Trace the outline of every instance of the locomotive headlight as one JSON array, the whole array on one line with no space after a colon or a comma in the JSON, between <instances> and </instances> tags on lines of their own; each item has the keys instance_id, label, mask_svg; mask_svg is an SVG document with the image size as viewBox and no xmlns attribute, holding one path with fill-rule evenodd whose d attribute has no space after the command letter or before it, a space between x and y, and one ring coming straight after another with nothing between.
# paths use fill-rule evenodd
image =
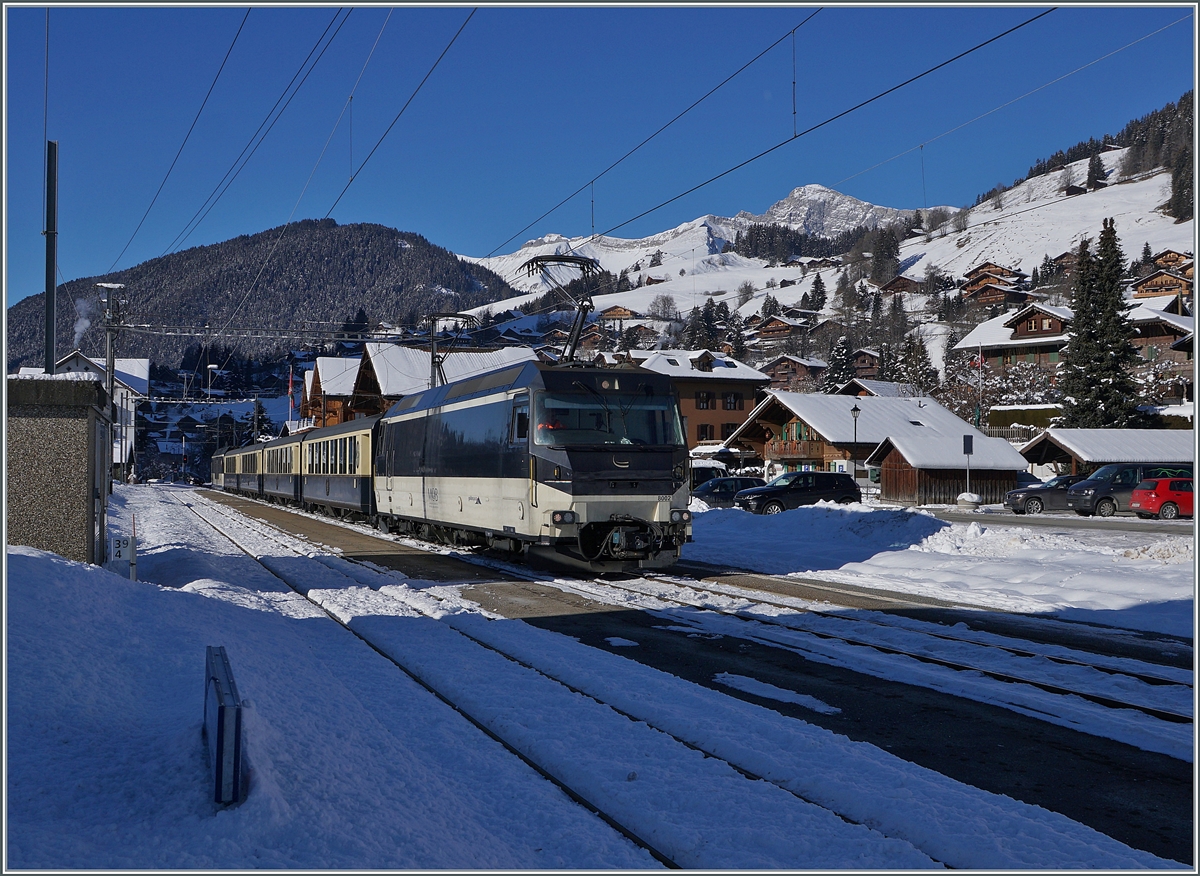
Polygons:
<instances>
[{"instance_id":1,"label":"locomotive headlight","mask_svg":"<svg viewBox=\"0 0 1200 876\"><path fill-rule=\"evenodd\" d=\"M672 523L684 523L691 522L692 518L692 514L689 510L673 509L670 514L670 519Z\"/></svg>"},{"instance_id":2,"label":"locomotive headlight","mask_svg":"<svg viewBox=\"0 0 1200 876\"><path fill-rule=\"evenodd\" d=\"M683 480L685 476L685 468L682 463L675 466L673 470L673 475L674 479L679 480Z\"/></svg>"},{"instance_id":3,"label":"locomotive headlight","mask_svg":"<svg viewBox=\"0 0 1200 876\"><path fill-rule=\"evenodd\" d=\"M577 523L577 514L573 511L554 511L551 515L552 522L556 525L567 525Z\"/></svg>"}]
</instances>

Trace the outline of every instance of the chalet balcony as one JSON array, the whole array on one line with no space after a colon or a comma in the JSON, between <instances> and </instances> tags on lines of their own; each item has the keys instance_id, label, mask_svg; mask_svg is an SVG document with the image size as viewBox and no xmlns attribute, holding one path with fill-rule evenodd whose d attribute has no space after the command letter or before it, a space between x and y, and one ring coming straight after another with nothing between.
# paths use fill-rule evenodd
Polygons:
<instances>
[{"instance_id":1,"label":"chalet balcony","mask_svg":"<svg viewBox=\"0 0 1200 876\"><path fill-rule=\"evenodd\" d=\"M764 453L766 458L777 460L790 460L794 459L819 460L824 458L824 442L807 440L782 440L776 439L766 443Z\"/></svg>"}]
</instances>

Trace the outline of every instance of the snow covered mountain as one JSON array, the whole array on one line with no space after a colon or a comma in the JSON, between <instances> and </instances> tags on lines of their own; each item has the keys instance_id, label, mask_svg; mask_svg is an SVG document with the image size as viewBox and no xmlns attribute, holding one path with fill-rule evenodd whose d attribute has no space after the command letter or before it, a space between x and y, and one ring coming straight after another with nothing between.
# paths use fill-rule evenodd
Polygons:
<instances>
[{"instance_id":1,"label":"snow covered mountain","mask_svg":"<svg viewBox=\"0 0 1200 876\"><path fill-rule=\"evenodd\" d=\"M787 225L810 235L831 238L860 226L873 228L881 224L886 225L912 216L916 211L874 205L817 184L810 184L795 188L788 196L771 206L764 214L754 215L742 210L734 219L747 225L753 223Z\"/></svg>"},{"instance_id":2,"label":"snow covered mountain","mask_svg":"<svg viewBox=\"0 0 1200 876\"><path fill-rule=\"evenodd\" d=\"M926 236L911 237L900 245L901 273L919 280L931 264L956 277L987 259L1030 273L1043 259L1076 247L1083 236L1096 240L1104 218L1113 217L1126 259L1139 255L1147 242L1154 253L1168 248L1193 251L1194 221L1177 222L1160 209L1170 196L1170 174L1163 170L1124 181L1118 177L1123 149L1101 155L1108 177L1108 187L1067 197L1062 190L1066 179L1085 179L1087 159L1068 165L1067 170L1035 177L970 210L964 231L957 231L953 220ZM730 219L708 215L643 240L550 236L529 242L514 254L475 260L503 276L512 286L532 293L489 305L494 312L517 307L553 287L543 277L526 277L519 268L532 255L569 252L595 257L613 274L627 268L635 284L641 277L647 284L624 293L595 296L597 310L618 304L643 313L656 295L671 295L684 313L711 297L737 307L737 288L748 281L754 288L754 296L740 308L744 316L756 312L769 292L785 304L797 302L820 272L828 290L834 287L839 271L830 268L801 275L798 269L768 268L766 261L720 251L739 229L767 217L801 219L804 210L815 207L820 192L829 192L826 233L838 233L833 217L852 226L866 220L873 210L888 211L816 186L802 186L759 217L743 213ZM573 279L577 274L566 271L559 280ZM921 306L917 300L905 304L911 308Z\"/></svg>"},{"instance_id":3,"label":"snow covered mountain","mask_svg":"<svg viewBox=\"0 0 1200 876\"><path fill-rule=\"evenodd\" d=\"M737 258L720 257L724 245L753 224L768 223L786 225L810 235L831 238L860 226L873 227L911 217L915 211L874 205L816 184L797 187L785 198L775 203L762 216L743 211L732 217L705 216L653 236L640 239L625 239L601 236L568 238L556 233L526 242L517 252L503 256L469 260L489 268L502 276L515 288L544 292L553 287L547 278L524 276L519 268L532 256L569 253L597 258L605 269L615 274L627 269L632 274L643 271L660 280L667 274L666 264L650 266L657 253L670 254L674 263L686 254L684 270L706 273L737 264ZM564 270L555 280L562 282L578 276L572 270ZM681 264L675 264L673 273L678 275Z\"/></svg>"}]
</instances>

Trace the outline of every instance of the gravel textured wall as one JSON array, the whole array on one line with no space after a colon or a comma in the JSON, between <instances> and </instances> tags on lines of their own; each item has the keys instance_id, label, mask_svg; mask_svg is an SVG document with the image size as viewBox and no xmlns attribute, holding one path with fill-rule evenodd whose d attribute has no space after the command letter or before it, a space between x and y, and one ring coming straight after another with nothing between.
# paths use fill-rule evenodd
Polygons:
<instances>
[{"instance_id":1,"label":"gravel textured wall","mask_svg":"<svg viewBox=\"0 0 1200 876\"><path fill-rule=\"evenodd\" d=\"M103 535L98 530L97 515L107 497L101 488L101 503L95 501L98 483L97 456L107 440L107 425L93 405L91 395L102 401L103 390L74 393L70 404L20 404L25 387L14 387L17 382L10 380L6 428L7 532L8 543L25 545L50 551L72 560L97 563L103 558Z\"/></svg>"}]
</instances>

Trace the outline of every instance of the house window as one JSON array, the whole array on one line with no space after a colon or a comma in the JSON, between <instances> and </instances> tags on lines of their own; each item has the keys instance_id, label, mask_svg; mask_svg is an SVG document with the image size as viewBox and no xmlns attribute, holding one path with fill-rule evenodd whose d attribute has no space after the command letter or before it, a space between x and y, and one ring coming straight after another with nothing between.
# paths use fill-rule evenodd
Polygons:
<instances>
[{"instance_id":1,"label":"house window","mask_svg":"<svg viewBox=\"0 0 1200 876\"><path fill-rule=\"evenodd\" d=\"M724 394L724 409L728 411L735 410L744 410L744 401L743 394L739 392L728 392Z\"/></svg>"},{"instance_id":2,"label":"house window","mask_svg":"<svg viewBox=\"0 0 1200 876\"><path fill-rule=\"evenodd\" d=\"M712 393L705 391L696 391L695 402L697 410L705 410L709 409L712 398Z\"/></svg>"},{"instance_id":3,"label":"house window","mask_svg":"<svg viewBox=\"0 0 1200 876\"><path fill-rule=\"evenodd\" d=\"M723 441L729 439L737 429L739 424L735 423L723 423L721 430L721 438Z\"/></svg>"},{"instance_id":4,"label":"house window","mask_svg":"<svg viewBox=\"0 0 1200 876\"><path fill-rule=\"evenodd\" d=\"M1050 351L1048 355L1048 362L1053 363L1057 363L1059 360L1059 351Z\"/></svg>"},{"instance_id":5,"label":"house window","mask_svg":"<svg viewBox=\"0 0 1200 876\"><path fill-rule=\"evenodd\" d=\"M1048 331L1052 329L1053 323L1050 318L1042 318L1042 328L1044 331Z\"/></svg>"},{"instance_id":6,"label":"house window","mask_svg":"<svg viewBox=\"0 0 1200 876\"><path fill-rule=\"evenodd\" d=\"M1027 325L1027 330L1031 332L1036 332L1038 327L1038 323L1037 319L1029 319Z\"/></svg>"},{"instance_id":7,"label":"house window","mask_svg":"<svg viewBox=\"0 0 1200 876\"><path fill-rule=\"evenodd\" d=\"M706 441L713 440L714 436L714 426L711 424L697 424L697 441Z\"/></svg>"}]
</instances>

